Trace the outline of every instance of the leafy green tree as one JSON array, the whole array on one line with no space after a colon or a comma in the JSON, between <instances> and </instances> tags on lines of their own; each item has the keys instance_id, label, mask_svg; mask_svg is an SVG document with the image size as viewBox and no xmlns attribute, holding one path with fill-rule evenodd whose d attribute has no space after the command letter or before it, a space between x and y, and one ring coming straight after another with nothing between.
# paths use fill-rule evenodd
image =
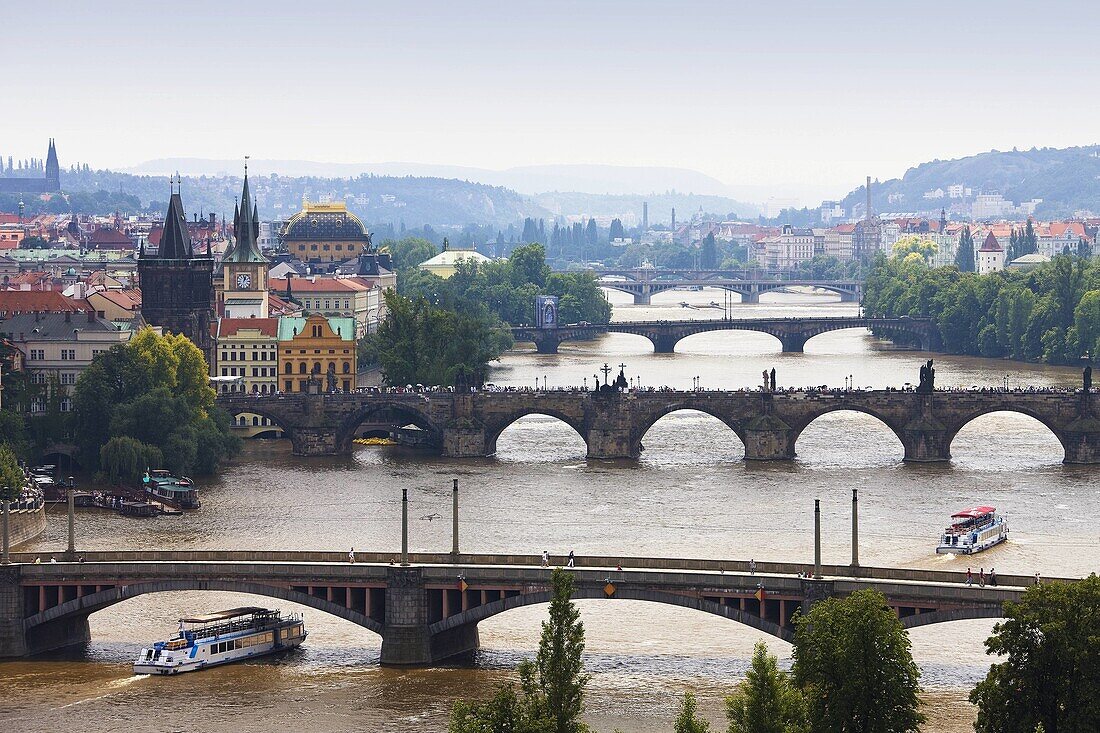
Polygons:
<instances>
[{"instance_id":1,"label":"leafy green tree","mask_svg":"<svg viewBox=\"0 0 1100 733\"><path fill-rule=\"evenodd\" d=\"M975 272L975 255L974 240L970 230L969 226L964 226L960 235L959 241L956 252L956 265L961 272Z\"/></svg>"},{"instance_id":2,"label":"leafy green tree","mask_svg":"<svg viewBox=\"0 0 1100 733\"><path fill-rule=\"evenodd\" d=\"M389 252L396 272L401 273L411 268L415 268L421 263L438 254L438 248L430 241L421 237L406 237L399 240L387 240L380 245L380 249Z\"/></svg>"},{"instance_id":3,"label":"leafy green tree","mask_svg":"<svg viewBox=\"0 0 1100 733\"><path fill-rule=\"evenodd\" d=\"M855 592L844 598L831 598L816 604L808 615L796 617L793 676L806 698L811 733L917 733L924 717L919 710L919 671L911 656L909 639L896 614L887 606L885 597L876 591L868 589Z\"/></svg>"},{"instance_id":4,"label":"leafy green tree","mask_svg":"<svg viewBox=\"0 0 1100 733\"><path fill-rule=\"evenodd\" d=\"M122 436L115 436L100 448L100 464L112 483L137 482L146 470L162 465L163 453L156 447L147 445L133 438Z\"/></svg>"},{"instance_id":5,"label":"leafy green tree","mask_svg":"<svg viewBox=\"0 0 1100 733\"><path fill-rule=\"evenodd\" d=\"M1100 356L1100 290L1091 290L1083 294L1075 309L1074 314L1078 338L1082 349L1089 352L1094 359Z\"/></svg>"},{"instance_id":6,"label":"leafy green tree","mask_svg":"<svg viewBox=\"0 0 1100 733\"><path fill-rule=\"evenodd\" d=\"M0 443L0 501L14 501L18 499L24 484L24 475L18 464L18 460L14 452L8 445Z\"/></svg>"},{"instance_id":7,"label":"leafy green tree","mask_svg":"<svg viewBox=\"0 0 1100 733\"><path fill-rule=\"evenodd\" d=\"M767 647L762 641L755 646L751 665L745 680L735 693L726 698L726 713L729 724L727 733L806 733L808 726L806 718L805 701L798 689L792 685L789 676L778 669L776 657L768 653Z\"/></svg>"},{"instance_id":8,"label":"leafy green tree","mask_svg":"<svg viewBox=\"0 0 1100 733\"><path fill-rule=\"evenodd\" d=\"M161 448L171 470L184 473L210 473L223 460L239 451L240 440L230 432L230 417L214 405L215 393L208 385L205 358L195 345L181 335L161 336L151 329L143 329L127 342L97 356L78 379L73 399L73 432L82 464L91 469L99 467L103 455L101 450L113 437L128 437L144 444Z\"/></svg>"},{"instance_id":9,"label":"leafy green tree","mask_svg":"<svg viewBox=\"0 0 1100 733\"><path fill-rule=\"evenodd\" d=\"M571 599L573 588L573 575L560 567L551 572L551 598L548 621L543 621L538 653L534 661L526 660L519 665L520 695L509 685L502 686L492 698L483 702L456 702L452 709L449 733L588 733L589 729L580 719L583 709L583 693L589 677L583 672L584 629L577 610Z\"/></svg>"},{"instance_id":10,"label":"leafy green tree","mask_svg":"<svg viewBox=\"0 0 1100 733\"><path fill-rule=\"evenodd\" d=\"M988 675L971 691L970 700L979 708L975 729L978 733L1030 733L1040 727L1053 733L1085 733L1100 730L1100 579L1094 574L1080 582L1037 585L1027 589L1020 603L1005 603L1005 620L994 626L993 634L986 642L987 653L1008 658L991 666Z\"/></svg>"},{"instance_id":11,"label":"leafy green tree","mask_svg":"<svg viewBox=\"0 0 1100 733\"><path fill-rule=\"evenodd\" d=\"M694 694L690 692L685 692L679 713L674 726L675 733L709 733L710 727L708 722L698 715L696 700Z\"/></svg>"},{"instance_id":12,"label":"leafy green tree","mask_svg":"<svg viewBox=\"0 0 1100 733\"><path fill-rule=\"evenodd\" d=\"M918 255L922 264L935 255L938 250L937 245L932 241L928 239L923 239L916 235L908 235L900 238L893 246L892 251L892 256L896 259L907 260L909 255L914 254Z\"/></svg>"},{"instance_id":13,"label":"leafy green tree","mask_svg":"<svg viewBox=\"0 0 1100 733\"><path fill-rule=\"evenodd\" d=\"M28 458L29 444L24 416L12 410L5 409L0 411L0 445L8 447L14 452L16 456L24 459Z\"/></svg>"}]
</instances>

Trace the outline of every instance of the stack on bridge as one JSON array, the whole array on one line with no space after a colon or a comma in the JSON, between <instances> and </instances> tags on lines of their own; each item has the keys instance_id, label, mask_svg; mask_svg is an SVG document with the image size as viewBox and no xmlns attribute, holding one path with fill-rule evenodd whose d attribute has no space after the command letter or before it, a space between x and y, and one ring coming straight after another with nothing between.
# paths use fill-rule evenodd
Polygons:
<instances>
[{"instance_id":1,"label":"stack on bridge","mask_svg":"<svg viewBox=\"0 0 1100 733\"><path fill-rule=\"evenodd\" d=\"M480 457L494 455L498 437L509 426L526 415L540 414L558 418L574 429L586 443L589 459L633 459L640 456L644 435L662 417L677 410L696 410L713 416L731 428L744 445L746 460L793 460L798 437L807 426L823 414L843 410L862 412L881 420L903 444L905 461L930 462L950 460L953 437L969 422L988 413L1002 411L1022 413L1038 420L1057 437L1065 451L1065 463L1100 464L1100 397L1093 393L1067 391L936 391L930 394L890 390L845 390L773 392L759 391L634 391L621 394L596 394L585 391L544 391L496 391L465 394L453 392L265 395L233 393L218 395L217 403L234 415L249 413L266 417L283 429L298 455L332 455L349 452L357 430L361 424L386 422L398 427L412 424L424 431L424 444L432 445L449 457Z\"/></svg>"},{"instance_id":2,"label":"stack on bridge","mask_svg":"<svg viewBox=\"0 0 1100 733\"><path fill-rule=\"evenodd\" d=\"M161 552L89 552L82 562L33 564L31 555L13 555L17 564L0 566L0 658L24 656L90 640L89 615L125 600L151 593L175 591L228 591L266 596L311 607L365 627L381 636L383 664L428 665L478 649L478 622L504 611L550 600L549 572L535 555L410 555L411 566L395 566L387 553L360 553L361 563L347 564L338 552L165 551ZM973 588L963 585L959 573L836 566L821 566L828 579L801 578L805 564L757 562L754 575L745 561L687 560L655 558L585 557L575 572L575 598L640 600L691 608L736 621L789 641L793 639L792 615L827 597L844 596L866 587L881 591L906 628L960 619L1001 617L1004 601L1018 601L1029 579L1002 574L1000 587Z\"/></svg>"},{"instance_id":3,"label":"stack on bridge","mask_svg":"<svg viewBox=\"0 0 1100 733\"><path fill-rule=\"evenodd\" d=\"M939 332L933 320L926 318L804 317L789 318L719 319L668 321L631 321L606 324L567 325L554 328L515 327L511 329L514 341L535 343L538 353L554 354L563 341L590 338L603 333L628 333L646 337L653 343L656 353L673 353L677 342L685 337L704 332L730 330L756 331L770 334L780 340L783 352L803 352L805 344L811 337L830 331L858 328L870 329L879 336L890 338L898 343L915 346L923 350L932 350L941 346Z\"/></svg>"}]
</instances>

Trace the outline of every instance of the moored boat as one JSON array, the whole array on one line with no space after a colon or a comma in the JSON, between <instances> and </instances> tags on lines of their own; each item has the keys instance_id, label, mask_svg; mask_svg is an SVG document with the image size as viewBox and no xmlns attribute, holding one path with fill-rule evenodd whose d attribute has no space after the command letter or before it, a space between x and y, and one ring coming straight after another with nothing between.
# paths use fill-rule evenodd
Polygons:
<instances>
[{"instance_id":1,"label":"moored boat","mask_svg":"<svg viewBox=\"0 0 1100 733\"><path fill-rule=\"evenodd\" d=\"M940 554L974 554L994 546L1007 539L1009 529L1005 517L996 514L996 508L991 506L980 506L955 512L951 517L953 523L944 530L936 551Z\"/></svg>"},{"instance_id":2,"label":"moored boat","mask_svg":"<svg viewBox=\"0 0 1100 733\"><path fill-rule=\"evenodd\" d=\"M177 636L143 649L134 664L134 673L166 675L192 671L264 655L299 646L307 636L302 617L296 614L284 616L278 611L255 607L242 607L181 619Z\"/></svg>"},{"instance_id":3,"label":"moored boat","mask_svg":"<svg viewBox=\"0 0 1100 733\"><path fill-rule=\"evenodd\" d=\"M192 480L186 477L176 477L166 470L162 469L155 469L147 472L143 478L143 483L147 496L157 501L178 509L198 509L201 505L198 496L198 492Z\"/></svg>"}]
</instances>

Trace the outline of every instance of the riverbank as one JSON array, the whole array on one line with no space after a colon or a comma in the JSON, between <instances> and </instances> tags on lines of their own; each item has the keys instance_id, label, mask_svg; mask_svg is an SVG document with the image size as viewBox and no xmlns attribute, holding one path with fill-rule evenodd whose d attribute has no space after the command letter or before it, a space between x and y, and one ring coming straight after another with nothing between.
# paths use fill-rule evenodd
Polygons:
<instances>
[{"instance_id":1,"label":"riverbank","mask_svg":"<svg viewBox=\"0 0 1100 733\"><path fill-rule=\"evenodd\" d=\"M40 537L46 531L47 523L44 503L39 502L37 508L29 509L12 510L9 514L9 525L10 547L14 549Z\"/></svg>"}]
</instances>

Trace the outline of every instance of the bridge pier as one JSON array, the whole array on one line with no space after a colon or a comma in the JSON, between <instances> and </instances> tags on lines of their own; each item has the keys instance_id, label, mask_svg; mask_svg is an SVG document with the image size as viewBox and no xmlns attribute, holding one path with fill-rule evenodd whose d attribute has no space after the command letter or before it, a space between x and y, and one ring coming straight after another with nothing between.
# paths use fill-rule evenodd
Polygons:
<instances>
[{"instance_id":1,"label":"bridge pier","mask_svg":"<svg viewBox=\"0 0 1100 733\"><path fill-rule=\"evenodd\" d=\"M1100 421L1089 420L1092 430L1072 430L1056 434L1065 449L1064 464L1100 464ZM1070 427L1079 427L1076 423ZM1077 423L1086 422L1082 420ZM1080 424L1082 428L1087 427Z\"/></svg>"},{"instance_id":2,"label":"bridge pier","mask_svg":"<svg viewBox=\"0 0 1100 733\"><path fill-rule=\"evenodd\" d=\"M934 428L930 429L924 428L912 429L908 427L902 431L902 440L904 448L904 461L921 463L942 462L949 461L951 457L950 446L946 436L946 430Z\"/></svg>"},{"instance_id":3,"label":"bridge pier","mask_svg":"<svg viewBox=\"0 0 1100 733\"><path fill-rule=\"evenodd\" d=\"M741 436L745 446L745 460L792 460L795 456L795 443L792 429L785 422L771 414L764 414L749 421Z\"/></svg>"},{"instance_id":4,"label":"bridge pier","mask_svg":"<svg viewBox=\"0 0 1100 733\"><path fill-rule=\"evenodd\" d=\"M385 593L385 621L382 632L382 644L380 662L385 665L402 666L418 666L429 665L451 657L475 652L480 645L476 624L470 623L434 634L429 630L428 601L421 569L413 567L392 567L387 569L387 585Z\"/></svg>"},{"instance_id":5,"label":"bridge pier","mask_svg":"<svg viewBox=\"0 0 1100 733\"><path fill-rule=\"evenodd\" d=\"M486 430L480 422L467 418L461 418L450 421L444 428L442 439L442 456L457 458L472 458L489 456L495 452L495 446L490 446Z\"/></svg>"},{"instance_id":6,"label":"bridge pier","mask_svg":"<svg viewBox=\"0 0 1100 733\"><path fill-rule=\"evenodd\" d=\"M747 292L740 292L742 304L759 304L760 300L760 291L754 289Z\"/></svg>"},{"instance_id":7,"label":"bridge pier","mask_svg":"<svg viewBox=\"0 0 1100 733\"><path fill-rule=\"evenodd\" d=\"M592 428L587 433L585 438L587 446L587 458L612 460L617 459L637 459L641 453L641 442L633 440L631 431L627 429L605 428Z\"/></svg>"},{"instance_id":8,"label":"bridge pier","mask_svg":"<svg viewBox=\"0 0 1100 733\"><path fill-rule=\"evenodd\" d=\"M783 353L803 353L805 344L809 337L805 334L799 333L783 333L781 334L775 334L781 341Z\"/></svg>"},{"instance_id":9,"label":"bridge pier","mask_svg":"<svg viewBox=\"0 0 1100 733\"><path fill-rule=\"evenodd\" d=\"M542 354L557 354L561 341L553 335L547 334L542 334L534 340L537 353Z\"/></svg>"},{"instance_id":10,"label":"bridge pier","mask_svg":"<svg viewBox=\"0 0 1100 733\"><path fill-rule=\"evenodd\" d=\"M675 352L675 346L679 339L678 336L666 334L648 335L653 344L655 353L665 353L670 354Z\"/></svg>"},{"instance_id":11,"label":"bridge pier","mask_svg":"<svg viewBox=\"0 0 1100 733\"><path fill-rule=\"evenodd\" d=\"M632 292L634 305L651 305L651 292L647 289L639 290Z\"/></svg>"},{"instance_id":12,"label":"bridge pier","mask_svg":"<svg viewBox=\"0 0 1100 733\"><path fill-rule=\"evenodd\" d=\"M341 453L341 442L336 430L332 428L296 428L292 430L285 430L292 443L292 451L294 455L303 456L324 456L337 455Z\"/></svg>"}]
</instances>

